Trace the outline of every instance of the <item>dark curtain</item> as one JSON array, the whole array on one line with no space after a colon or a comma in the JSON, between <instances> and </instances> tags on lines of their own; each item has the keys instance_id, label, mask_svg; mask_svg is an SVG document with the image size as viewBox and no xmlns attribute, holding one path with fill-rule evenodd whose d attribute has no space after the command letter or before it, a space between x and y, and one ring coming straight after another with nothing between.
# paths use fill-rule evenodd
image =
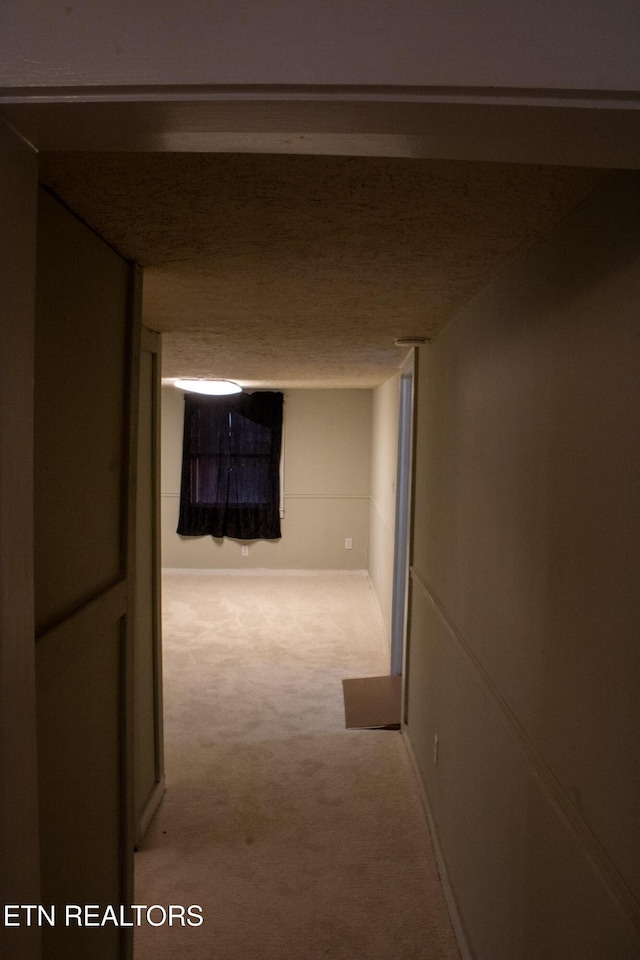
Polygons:
<instances>
[{"instance_id":1,"label":"dark curtain","mask_svg":"<svg viewBox=\"0 0 640 960\"><path fill-rule=\"evenodd\" d=\"M229 397L210 397L191 394L185 395L182 475L178 534L185 536L231 537L238 539L280 539L279 492L279 466L282 436L283 394L276 392L257 392Z\"/></svg>"}]
</instances>

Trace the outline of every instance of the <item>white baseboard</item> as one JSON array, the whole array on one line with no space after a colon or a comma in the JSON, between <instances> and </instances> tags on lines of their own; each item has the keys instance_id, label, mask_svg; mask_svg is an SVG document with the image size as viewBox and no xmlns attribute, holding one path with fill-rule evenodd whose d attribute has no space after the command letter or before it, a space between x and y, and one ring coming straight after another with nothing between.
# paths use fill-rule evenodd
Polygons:
<instances>
[{"instance_id":1,"label":"white baseboard","mask_svg":"<svg viewBox=\"0 0 640 960\"><path fill-rule=\"evenodd\" d=\"M470 946L454 893L449 879L445 861L442 852L435 822L429 801L415 756L409 739L406 725L403 722L401 730L403 741L417 782L430 834L445 899L456 939L462 960L477 960L476 956Z\"/></svg>"},{"instance_id":2,"label":"white baseboard","mask_svg":"<svg viewBox=\"0 0 640 960\"><path fill-rule=\"evenodd\" d=\"M136 829L140 834L136 836L136 849L138 849L142 843L145 834L154 815L158 808L166 790L165 779L163 775L150 794L141 817L139 824L136 824Z\"/></svg>"}]
</instances>

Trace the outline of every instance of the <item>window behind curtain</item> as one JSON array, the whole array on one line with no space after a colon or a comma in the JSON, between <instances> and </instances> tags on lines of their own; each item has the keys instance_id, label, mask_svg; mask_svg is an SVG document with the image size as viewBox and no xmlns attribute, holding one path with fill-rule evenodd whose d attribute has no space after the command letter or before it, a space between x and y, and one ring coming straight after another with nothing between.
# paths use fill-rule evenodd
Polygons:
<instances>
[{"instance_id":1,"label":"window behind curtain","mask_svg":"<svg viewBox=\"0 0 640 960\"><path fill-rule=\"evenodd\" d=\"M283 395L274 391L228 397L211 397L185 394L182 477L178 534L185 536L233 537L239 539L276 539L280 538L279 493L279 468L282 434Z\"/></svg>"}]
</instances>

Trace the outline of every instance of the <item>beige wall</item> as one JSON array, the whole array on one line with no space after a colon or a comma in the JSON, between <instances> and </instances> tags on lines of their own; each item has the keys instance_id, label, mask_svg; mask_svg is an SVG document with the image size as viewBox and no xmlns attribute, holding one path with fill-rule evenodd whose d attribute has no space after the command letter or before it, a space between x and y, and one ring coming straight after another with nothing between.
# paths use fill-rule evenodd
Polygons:
<instances>
[{"instance_id":1,"label":"beige wall","mask_svg":"<svg viewBox=\"0 0 640 960\"><path fill-rule=\"evenodd\" d=\"M257 541L249 543L249 558L241 558L241 543L231 539L182 538L175 533L178 515L182 445L183 395L172 386L162 389L162 519L163 541L162 559L164 567L229 568L340 569L363 569L367 567L369 520L371 446L371 390L290 390L285 393L284 517L282 521L282 538L278 541ZM354 548L346 550L344 544L349 536Z\"/></svg>"},{"instance_id":2,"label":"beige wall","mask_svg":"<svg viewBox=\"0 0 640 960\"><path fill-rule=\"evenodd\" d=\"M399 400L400 378L399 373L373 391L372 425L371 496L369 543L369 573L384 621L388 641L391 632L396 494Z\"/></svg>"},{"instance_id":3,"label":"beige wall","mask_svg":"<svg viewBox=\"0 0 640 960\"><path fill-rule=\"evenodd\" d=\"M448 875L477 960L637 959L640 890L638 776L640 646L638 477L640 425L638 307L640 284L640 181L631 173L604 187L554 233L484 290L420 356L415 534L413 563L409 673L408 734L424 780ZM439 738L438 764L434 764L434 735Z\"/></svg>"}]
</instances>

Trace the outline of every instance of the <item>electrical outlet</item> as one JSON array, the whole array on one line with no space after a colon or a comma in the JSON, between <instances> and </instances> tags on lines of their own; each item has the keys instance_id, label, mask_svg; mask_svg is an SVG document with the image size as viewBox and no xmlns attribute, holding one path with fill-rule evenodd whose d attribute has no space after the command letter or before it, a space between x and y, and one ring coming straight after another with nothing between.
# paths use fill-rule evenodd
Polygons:
<instances>
[{"instance_id":1,"label":"electrical outlet","mask_svg":"<svg viewBox=\"0 0 640 960\"><path fill-rule=\"evenodd\" d=\"M244 544L241 548L241 556L244 557L248 557L249 555L249 547L245 545Z\"/></svg>"},{"instance_id":2,"label":"electrical outlet","mask_svg":"<svg viewBox=\"0 0 640 960\"><path fill-rule=\"evenodd\" d=\"M352 538L349 537L345 539L345 549L349 550L352 549Z\"/></svg>"},{"instance_id":3,"label":"electrical outlet","mask_svg":"<svg viewBox=\"0 0 640 960\"><path fill-rule=\"evenodd\" d=\"M439 755L439 740L438 736L434 734L433 743L433 762L436 767L438 765Z\"/></svg>"}]
</instances>

